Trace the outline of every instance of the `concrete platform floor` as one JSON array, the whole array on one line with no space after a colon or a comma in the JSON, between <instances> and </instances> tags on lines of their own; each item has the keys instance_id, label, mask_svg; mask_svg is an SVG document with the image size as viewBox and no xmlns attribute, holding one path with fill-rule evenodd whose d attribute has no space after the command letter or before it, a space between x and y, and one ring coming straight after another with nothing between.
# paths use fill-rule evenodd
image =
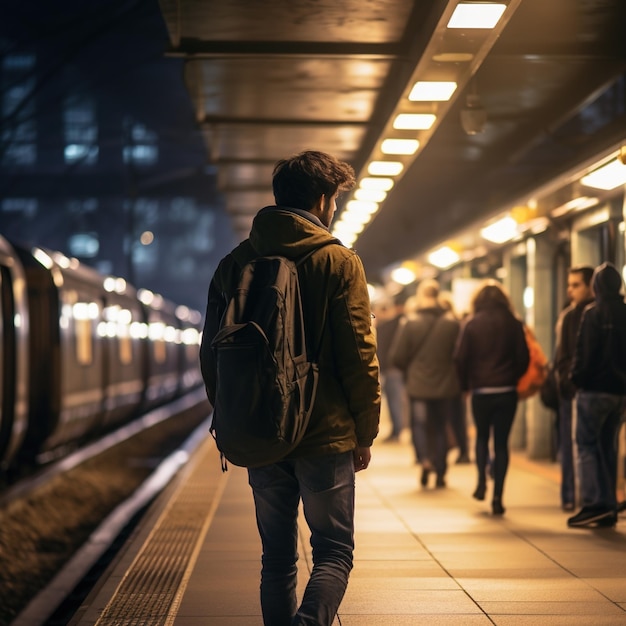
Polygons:
<instances>
[{"instance_id":1,"label":"concrete platform floor","mask_svg":"<svg viewBox=\"0 0 626 626\"><path fill-rule=\"evenodd\" d=\"M410 445L375 443L372 462L368 470L357 474L357 498L355 566L335 624L345 626L466 625L531 626L626 625L626 519L623 513L616 529L567 529L567 515L560 510L557 464L532 462L514 453L504 492L505 517L491 516L489 490L483 503L470 497L475 485L475 465L450 465L446 489L421 488L418 467L414 464ZM245 470L231 466L216 512L199 547L194 568L185 585L173 622L174 626L253 626L262 624L258 599L260 545L256 531L253 505ZM307 527L301 524L300 590L304 587L310 565Z\"/></svg>"}]
</instances>

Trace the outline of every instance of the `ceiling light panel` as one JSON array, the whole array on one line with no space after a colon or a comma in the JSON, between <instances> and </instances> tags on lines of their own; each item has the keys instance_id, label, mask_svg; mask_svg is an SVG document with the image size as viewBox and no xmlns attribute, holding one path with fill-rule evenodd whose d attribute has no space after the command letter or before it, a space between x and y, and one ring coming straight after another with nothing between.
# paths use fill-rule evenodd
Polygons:
<instances>
[{"instance_id":1,"label":"ceiling light panel","mask_svg":"<svg viewBox=\"0 0 626 626\"><path fill-rule=\"evenodd\" d=\"M414 139L390 139L382 140L381 147L382 154L403 155L411 155L415 153L419 146L419 142Z\"/></svg>"},{"instance_id":2,"label":"ceiling light panel","mask_svg":"<svg viewBox=\"0 0 626 626\"><path fill-rule=\"evenodd\" d=\"M457 87L457 83L453 81L417 81L414 85L408 97L410 101L449 101Z\"/></svg>"},{"instance_id":3,"label":"ceiling light panel","mask_svg":"<svg viewBox=\"0 0 626 626\"><path fill-rule=\"evenodd\" d=\"M368 173L372 175L393 176L400 174L404 167L401 162L391 161L372 161L368 167Z\"/></svg>"},{"instance_id":4,"label":"ceiling light panel","mask_svg":"<svg viewBox=\"0 0 626 626\"><path fill-rule=\"evenodd\" d=\"M447 25L448 28L459 29L491 29L495 27L506 9L506 5L501 3L490 3L486 2L468 3L461 2L457 6Z\"/></svg>"},{"instance_id":5,"label":"ceiling light panel","mask_svg":"<svg viewBox=\"0 0 626 626\"><path fill-rule=\"evenodd\" d=\"M626 184L626 166L619 159L614 159L602 167L581 178L581 183L586 186L609 191L621 185Z\"/></svg>"},{"instance_id":6,"label":"ceiling light panel","mask_svg":"<svg viewBox=\"0 0 626 626\"><path fill-rule=\"evenodd\" d=\"M376 190L389 191L393 187L394 183L393 179L384 177L366 177L361 180L359 186L363 189L369 189Z\"/></svg>"},{"instance_id":7,"label":"ceiling light panel","mask_svg":"<svg viewBox=\"0 0 626 626\"><path fill-rule=\"evenodd\" d=\"M432 114L398 114L393 123L393 128L400 130L427 130L431 128L436 119L436 115Z\"/></svg>"}]
</instances>

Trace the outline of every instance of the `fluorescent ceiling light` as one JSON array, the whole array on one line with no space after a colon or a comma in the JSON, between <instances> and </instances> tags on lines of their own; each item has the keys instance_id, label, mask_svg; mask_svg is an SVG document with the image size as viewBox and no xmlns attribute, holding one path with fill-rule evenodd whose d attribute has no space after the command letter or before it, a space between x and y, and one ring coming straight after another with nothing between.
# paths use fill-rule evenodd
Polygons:
<instances>
[{"instance_id":1,"label":"fluorescent ceiling light","mask_svg":"<svg viewBox=\"0 0 626 626\"><path fill-rule=\"evenodd\" d=\"M468 28L489 29L494 28L500 19L506 8L506 4L485 2L475 3L465 3L461 2L456 7L447 25L448 28Z\"/></svg>"},{"instance_id":2,"label":"fluorescent ceiling light","mask_svg":"<svg viewBox=\"0 0 626 626\"><path fill-rule=\"evenodd\" d=\"M456 89L458 83L451 81L417 81L413 87L409 95L409 100L414 101L448 101Z\"/></svg>"},{"instance_id":3,"label":"fluorescent ceiling light","mask_svg":"<svg viewBox=\"0 0 626 626\"><path fill-rule=\"evenodd\" d=\"M460 260L459 254L454 250L448 246L444 246L428 254L428 259L431 264L441 269L444 269L454 264Z\"/></svg>"},{"instance_id":4,"label":"fluorescent ceiling light","mask_svg":"<svg viewBox=\"0 0 626 626\"><path fill-rule=\"evenodd\" d=\"M372 175L392 176L400 174L403 169L403 165L401 162L389 161L372 161L368 167L368 173Z\"/></svg>"},{"instance_id":5,"label":"fluorescent ceiling light","mask_svg":"<svg viewBox=\"0 0 626 626\"><path fill-rule=\"evenodd\" d=\"M377 212L379 207L378 203L371 201L356 200L352 200L347 203L346 207L346 211L350 213L363 213L372 214Z\"/></svg>"},{"instance_id":6,"label":"fluorescent ceiling light","mask_svg":"<svg viewBox=\"0 0 626 626\"><path fill-rule=\"evenodd\" d=\"M579 211L595 205L600 201L595 197L581 196L570 201L552 210L549 214L553 217L559 217L571 211Z\"/></svg>"},{"instance_id":7,"label":"fluorescent ceiling light","mask_svg":"<svg viewBox=\"0 0 626 626\"><path fill-rule=\"evenodd\" d=\"M394 183L393 179L389 178L381 177L365 177L360 182L360 188L364 189L368 189L388 191L393 187Z\"/></svg>"},{"instance_id":8,"label":"fluorescent ceiling light","mask_svg":"<svg viewBox=\"0 0 626 626\"><path fill-rule=\"evenodd\" d=\"M381 150L384 154L407 155L411 155L415 153L419 146L419 142L414 139L384 139L381 145Z\"/></svg>"},{"instance_id":9,"label":"fluorescent ceiling light","mask_svg":"<svg viewBox=\"0 0 626 626\"><path fill-rule=\"evenodd\" d=\"M391 275L391 279L395 282L402 285L406 285L410 284L415 281L416 277L415 273L410 269L406 267L401 266L392 270Z\"/></svg>"},{"instance_id":10,"label":"fluorescent ceiling light","mask_svg":"<svg viewBox=\"0 0 626 626\"><path fill-rule=\"evenodd\" d=\"M611 190L621 185L626 183L626 165L622 164L620 160L614 159L605 165L585 176L581 179L581 183L586 186L606 190Z\"/></svg>"},{"instance_id":11,"label":"fluorescent ceiling light","mask_svg":"<svg viewBox=\"0 0 626 626\"><path fill-rule=\"evenodd\" d=\"M365 189L359 188L354 193L354 197L358 200L370 201L377 202L383 202L387 195L386 191L382 190L370 189Z\"/></svg>"},{"instance_id":12,"label":"fluorescent ceiling light","mask_svg":"<svg viewBox=\"0 0 626 626\"><path fill-rule=\"evenodd\" d=\"M426 130L431 128L436 119L436 115L432 114L398 114L393 123L393 128L403 130Z\"/></svg>"},{"instance_id":13,"label":"fluorescent ceiling light","mask_svg":"<svg viewBox=\"0 0 626 626\"><path fill-rule=\"evenodd\" d=\"M481 236L488 241L499 244L503 243L512 239L518 234L518 224L512 217L507 216L481 229L480 232Z\"/></svg>"}]
</instances>

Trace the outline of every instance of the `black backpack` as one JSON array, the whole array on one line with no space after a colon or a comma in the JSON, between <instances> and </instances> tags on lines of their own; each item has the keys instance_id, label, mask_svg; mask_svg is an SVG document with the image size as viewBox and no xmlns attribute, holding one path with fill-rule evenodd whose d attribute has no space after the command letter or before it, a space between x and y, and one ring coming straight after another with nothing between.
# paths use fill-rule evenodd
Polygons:
<instances>
[{"instance_id":1,"label":"black backpack","mask_svg":"<svg viewBox=\"0 0 626 626\"><path fill-rule=\"evenodd\" d=\"M314 252L317 248L295 261L279 256L259 256L242 266L238 285L232 296L225 295L227 303L218 331L211 344L216 360L216 391L211 430L221 454L223 471L227 469L224 459L238 466L255 467L280 461L299 444L307 427L316 393L318 377L318 365L308 356L297 267ZM339 243L334 238L330 243Z\"/></svg>"}]
</instances>

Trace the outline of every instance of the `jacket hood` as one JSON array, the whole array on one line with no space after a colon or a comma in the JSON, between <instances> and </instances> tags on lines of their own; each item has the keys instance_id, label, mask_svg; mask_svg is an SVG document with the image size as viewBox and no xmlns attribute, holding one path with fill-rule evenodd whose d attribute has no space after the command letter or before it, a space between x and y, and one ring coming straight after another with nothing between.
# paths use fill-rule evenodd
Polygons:
<instances>
[{"instance_id":1,"label":"jacket hood","mask_svg":"<svg viewBox=\"0 0 626 626\"><path fill-rule=\"evenodd\" d=\"M602 299L618 297L622 286L622 279L620 274L616 267L610 263L606 262L595 269L592 279L592 285L596 299Z\"/></svg>"},{"instance_id":2,"label":"jacket hood","mask_svg":"<svg viewBox=\"0 0 626 626\"><path fill-rule=\"evenodd\" d=\"M340 243L316 217L304 211L286 207L268 206L258 212L254 219L249 238L250 243L256 252L261 255L279 254L288 258L296 258L318 247L322 244L331 240Z\"/></svg>"}]
</instances>

